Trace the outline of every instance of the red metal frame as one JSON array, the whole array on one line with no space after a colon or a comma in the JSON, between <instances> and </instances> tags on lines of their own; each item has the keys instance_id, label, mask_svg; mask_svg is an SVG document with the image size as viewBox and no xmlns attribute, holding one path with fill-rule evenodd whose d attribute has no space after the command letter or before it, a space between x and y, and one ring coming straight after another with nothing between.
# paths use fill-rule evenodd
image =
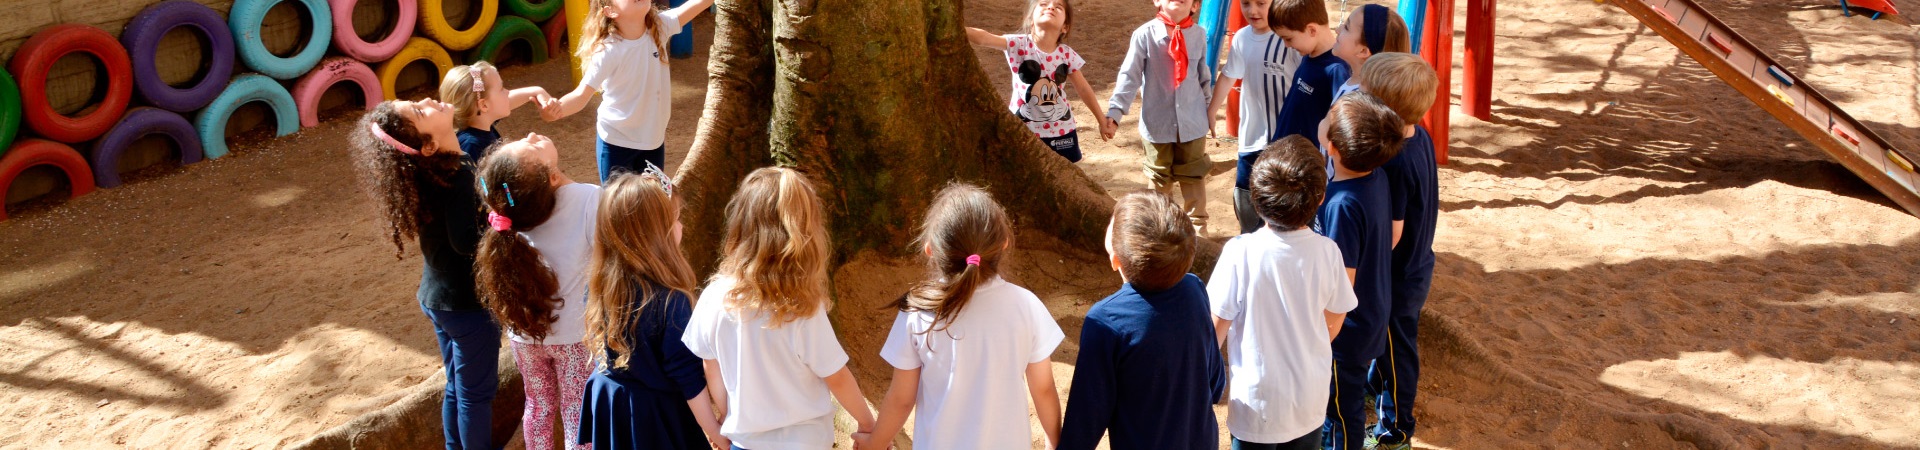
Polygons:
<instances>
[{"instance_id":1,"label":"red metal frame","mask_svg":"<svg viewBox=\"0 0 1920 450\"><path fill-rule=\"evenodd\" d=\"M1435 97L1435 105L1429 110L1424 124L1432 136L1435 146L1437 162L1445 165L1448 161L1451 92L1453 21L1453 0L1430 0L1424 26L1421 53L1428 63L1437 70L1439 91Z\"/></svg>"},{"instance_id":2,"label":"red metal frame","mask_svg":"<svg viewBox=\"0 0 1920 450\"><path fill-rule=\"evenodd\" d=\"M1495 0L1465 0L1468 4L1462 80L1462 105L1466 113L1483 121L1491 120L1492 73L1494 69L1494 38Z\"/></svg>"}]
</instances>

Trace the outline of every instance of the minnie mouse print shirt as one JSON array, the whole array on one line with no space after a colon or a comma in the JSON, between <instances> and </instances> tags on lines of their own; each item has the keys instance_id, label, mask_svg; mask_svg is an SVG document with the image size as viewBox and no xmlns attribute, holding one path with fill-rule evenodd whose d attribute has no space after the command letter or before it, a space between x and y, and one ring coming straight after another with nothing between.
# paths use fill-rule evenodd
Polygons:
<instances>
[{"instance_id":1,"label":"minnie mouse print shirt","mask_svg":"<svg viewBox=\"0 0 1920 450\"><path fill-rule=\"evenodd\" d=\"M1040 138L1059 137L1075 130L1077 126L1071 115L1072 108L1066 97L1070 75L1080 70L1085 61L1070 47L1060 43L1052 52L1042 52L1029 34L1009 34L1004 36L1008 46L1004 50L1012 75L1012 92L1008 107Z\"/></svg>"}]
</instances>

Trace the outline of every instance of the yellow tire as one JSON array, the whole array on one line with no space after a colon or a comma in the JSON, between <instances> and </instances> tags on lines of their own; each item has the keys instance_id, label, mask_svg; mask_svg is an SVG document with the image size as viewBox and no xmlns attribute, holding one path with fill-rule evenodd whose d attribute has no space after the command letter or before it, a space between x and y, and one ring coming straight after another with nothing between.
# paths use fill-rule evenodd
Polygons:
<instances>
[{"instance_id":1,"label":"yellow tire","mask_svg":"<svg viewBox=\"0 0 1920 450\"><path fill-rule=\"evenodd\" d=\"M499 4L498 0L477 0L481 7L478 18L471 27L464 30L455 29L444 12L443 4L444 0L419 0L418 29L426 35L438 42L448 50L459 51L467 50L479 45L494 25L498 14Z\"/></svg>"},{"instance_id":2,"label":"yellow tire","mask_svg":"<svg viewBox=\"0 0 1920 450\"><path fill-rule=\"evenodd\" d=\"M431 84L435 87L454 64L450 55L439 43L423 38L412 36L397 54L390 59L379 64L375 70L384 96L386 100L396 100L396 85L399 74L407 66L416 61L425 60L432 62L437 70Z\"/></svg>"}]
</instances>

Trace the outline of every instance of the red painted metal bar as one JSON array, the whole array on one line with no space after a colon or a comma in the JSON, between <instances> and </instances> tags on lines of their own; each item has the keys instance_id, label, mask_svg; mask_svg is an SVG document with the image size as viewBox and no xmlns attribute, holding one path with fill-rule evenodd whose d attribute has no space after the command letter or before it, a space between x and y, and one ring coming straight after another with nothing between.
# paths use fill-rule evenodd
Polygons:
<instances>
[{"instance_id":1,"label":"red painted metal bar","mask_svg":"<svg viewBox=\"0 0 1920 450\"><path fill-rule=\"evenodd\" d=\"M1492 89L1492 73L1494 69L1494 44L1495 0L1465 0L1467 4L1467 18L1462 80L1462 106L1467 114L1484 121L1491 119L1490 108Z\"/></svg>"},{"instance_id":2,"label":"red painted metal bar","mask_svg":"<svg viewBox=\"0 0 1920 450\"><path fill-rule=\"evenodd\" d=\"M1429 111L1424 122L1434 141L1437 163L1444 164L1448 163L1449 132L1452 82L1453 15L1454 11L1453 0L1429 0L1421 54L1424 59L1437 70L1439 91L1435 97L1435 104Z\"/></svg>"}]
</instances>

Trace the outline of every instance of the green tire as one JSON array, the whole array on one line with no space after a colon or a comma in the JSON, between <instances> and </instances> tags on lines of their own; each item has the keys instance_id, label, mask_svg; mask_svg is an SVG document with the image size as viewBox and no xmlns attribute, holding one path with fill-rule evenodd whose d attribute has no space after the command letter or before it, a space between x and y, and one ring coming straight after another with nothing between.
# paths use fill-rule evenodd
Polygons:
<instances>
[{"instance_id":1,"label":"green tire","mask_svg":"<svg viewBox=\"0 0 1920 450\"><path fill-rule=\"evenodd\" d=\"M530 58L534 64L545 62L548 58L546 39L545 35L539 27L525 18L514 16L501 16L486 36L470 55L469 63L481 61L496 62L499 51L512 41L523 41L527 43L531 53ZM559 0L548 0L557 4Z\"/></svg>"}]
</instances>

